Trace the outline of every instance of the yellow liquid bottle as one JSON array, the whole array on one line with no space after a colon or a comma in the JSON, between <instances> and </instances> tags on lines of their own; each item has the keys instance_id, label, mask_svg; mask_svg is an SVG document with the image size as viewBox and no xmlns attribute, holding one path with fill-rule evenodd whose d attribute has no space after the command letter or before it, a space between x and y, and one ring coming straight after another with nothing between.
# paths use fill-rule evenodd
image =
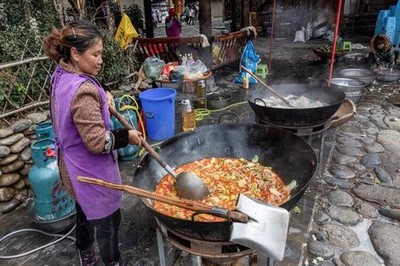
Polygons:
<instances>
[{"instance_id":1,"label":"yellow liquid bottle","mask_svg":"<svg viewBox=\"0 0 400 266\"><path fill-rule=\"evenodd\" d=\"M206 87L205 82L204 80L200 80L196 89L197 96L198 100L199 108L205 108L206 92Z\"/></svg>"},{"instance_id":2,"label":"yellow liquid bottle","mask_svg":"<svg viewBox=\"0 0 400 266\"><path fill-rule=\"evenodd\" d=\"M247 73L245 77L243 77L243 88L245 89L249 89L249 80L247 75Z\"/></svg>"},{"instance_id":3,"label":"yellow liquid bottle","mask_svg":"<svg viewBox=\"0 0 400 266\"><path fill-rule=\"evenodd\" d=\"M183 110L182 114L183 118L183 131L190 131L195 129L196 128L195 113L190 103L190 100L187 99L182 101L183 106Z\"/></svg>"}]
</instances>

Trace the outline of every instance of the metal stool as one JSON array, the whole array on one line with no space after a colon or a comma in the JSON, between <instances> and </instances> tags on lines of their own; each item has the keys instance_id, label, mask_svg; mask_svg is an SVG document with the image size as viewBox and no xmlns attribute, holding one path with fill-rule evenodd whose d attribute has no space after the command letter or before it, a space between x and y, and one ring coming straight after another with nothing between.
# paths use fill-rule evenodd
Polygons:
<instances>
[{"instance_id":1,"label":"metal stool","mask_svg":"<svg viewBox=\"0 0 400 266\"><path fill-rule=\"evenodd\" d=\"M352 48L352 43L348 41L344 41L343 44L343 51L347 51L351 52Z\"/></svg>"},{"instance_id":2,"label":"metal stool","mask_svg":"<svg viewBox=\"0 0 400 266\"><path fill-rule=\"evenodd\" d=\"M262 77L262 78L266 78L268 74L268 68L266 64L258 64L255 75Z\"/></svg>"}]
</instances>

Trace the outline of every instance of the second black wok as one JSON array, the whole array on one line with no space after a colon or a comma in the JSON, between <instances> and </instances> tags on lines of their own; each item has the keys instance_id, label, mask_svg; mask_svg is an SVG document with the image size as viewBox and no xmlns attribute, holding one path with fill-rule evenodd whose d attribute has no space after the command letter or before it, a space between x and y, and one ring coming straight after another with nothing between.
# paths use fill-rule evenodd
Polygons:
<instances>
[{"instance_id":1,"label":"second black wok","mask_svg":"<svg viewBox=\"0 0 400 266\"><path fill-rule=\"evenodd\" d=\"M255 113L258 119L265 122L285 127L306 127L320 125L328 121L339 108L346 97L344 92L336 88L330 88L326 85L316 84L281 84L277 85L271 85L274 89L277 92L286 98L291 97L303 97L307 99L311 102L317 102L321 105L316 107L311 106L289 107L282 105L271 105L264 99L270 99L275 96L269 91L260 87L249 90L248 101L251 107ZM279 104L279 98L275 101Z\"/></svg>"}]
</instances>

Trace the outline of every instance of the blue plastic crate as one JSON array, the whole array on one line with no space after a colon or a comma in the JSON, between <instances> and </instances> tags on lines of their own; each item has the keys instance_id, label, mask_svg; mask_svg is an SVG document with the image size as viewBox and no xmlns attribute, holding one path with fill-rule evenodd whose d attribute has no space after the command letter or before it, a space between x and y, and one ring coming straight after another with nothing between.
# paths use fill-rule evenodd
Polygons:
<instances>
[{"instance_id":1,"label":"blue plastic crate","mask_svg":"<svg viewBox=\"0 0 400 266\"><path fill-rule=\"evenodd\" d=\"M395 32L395 28L385 28L384 31L385 34L393 34L394 36Z\"/></svg>"},{"instance_id":2,"label":"blue plastic crate","mask_svg":"<svg viewBox=\"0 0 400 266\"><path fill-rule=\"evenodd\" d=\"M387 29L396 29L396 18L394 17L386 17L384 20L384 27L385 31Z\"/></svg>"},{"instance_id":3,"label":"blue plastic crate","mask_svg":"<svg viewBox=\"0 0 400 266\"><path fill-rule=\"evenodd\" d=\"M397 6L395 5L391 5L389 9L390 11L389 17L390 16L395 16L396 14L397 7L396 9Z\"/></svg>"},{"instance_id":4,"label":"blue plastic crate","mask_svg":"<svg viewBox=\"0 0 400 266\"><path fill-rule=\"evenodd\" d=\"M384 32L386 36L387 36L392 44L394 43L395 39L395 31L391 29L388 30Z\"/></svg>"},{"instance_id":5,"label":"blue plastic crate","mask_svg":"<svg viewBox=\"0 0 400 266\"><path fill-rule=\"evenodd\" d=\"M390 10L380 10L378 16L378 18L384 18L389 16L390 14Z\"/></svg>"},{"instance_id":6,"label":"blue plastic crate","mask_svg":"<svg viewBox=\"0 0 400 266\"><path fill-rule=\"evenodd\" d=\"M400 47L400 33L399 31L395 31L394 41L392 43L394 47Z\"/></svg>"},{"instance_id":7,"label":"blue plastic crate","mask_svg":"<svg viewBox=\"0 0 400 266\"><path fill-rule=\"evenodd\" d=\"M375 29L375 35L380 34L384 32L384 26L383 19L381 20L378 19L376 22Z\"/></svg>"}]
</instances>

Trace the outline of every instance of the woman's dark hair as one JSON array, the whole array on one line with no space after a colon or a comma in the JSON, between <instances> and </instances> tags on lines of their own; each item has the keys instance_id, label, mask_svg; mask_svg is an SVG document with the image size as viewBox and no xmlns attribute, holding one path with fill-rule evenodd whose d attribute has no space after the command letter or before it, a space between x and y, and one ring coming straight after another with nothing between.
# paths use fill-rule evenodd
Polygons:
<instances>
[{"instance_id":1,"label":"woman's dark hair","mask_svg":"<svg viewBox=\"0 0 400 266\"><path fill-rule=\"evenodd\" d=\"M378 36L375 41L376 46L380 45L385 43L385 41L383 37L382 36Z\"/></svg>"},{"instance_id":2,"label":"woman's dark hair","mask_svg":"<svg viewBox=\"0 0 400 266\"><path fill-rule=\"evenodd\" d=\"M70 51L73 46L81 53L85 51L93 45L94 43L103 38L102 34L98 28L94 25L88 21L81 20L71 22L59 30L54 28L49 35L44 38L44 48L47 55L57 63L63 58L69 61L71 55Z\"/></svg>"}]
</instances>

